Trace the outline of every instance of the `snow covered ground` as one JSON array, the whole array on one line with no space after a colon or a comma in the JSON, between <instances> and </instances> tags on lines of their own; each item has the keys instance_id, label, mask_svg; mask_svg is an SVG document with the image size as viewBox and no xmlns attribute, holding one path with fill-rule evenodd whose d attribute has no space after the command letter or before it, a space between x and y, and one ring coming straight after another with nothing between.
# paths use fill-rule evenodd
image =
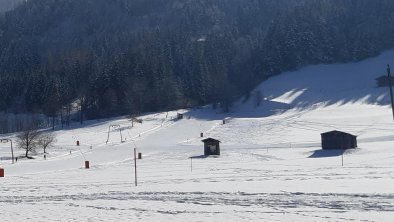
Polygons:
<instances>
[{"instance_id":1,"label":"snow covered ground","mask_svg":"<svg viewBox=\"0 0 394 222\"><path fill-rule=\"evenodd\" d=\"M9 143L0 144L0 166L5 168L5 177L0 179L0 197L1 221L181 221L392 221L394 216L394 125L391 110L388 104L388 88L376 88L375 78L384 74L386 65L394 60L394 52L390 51L370 60L349 64L311 66L294 72L290 72L271 78L256 88L267 98L259 107L255 107L252 97L243 104L242 99L234 105L231 113L221 113L208 107L194 110L182 110L165 113L148 114L141 117L144 123L131 126L131 122L122 118L100 121L91 121L82 127L56 131L58 140L45 161L40 150L33 160L20 159L16 164L11 164ZM320 133L336 129L349 132L358 136L359 149L348 151L343 155L344 167L341 152L320 150ZM200 136L201 131L206 136L222 140L220 157L203 157L203 148ZM138 186L134 185L133 151L135 147L144 157L137 162ZM123 143L117 130L112 130L107 144L107 133L110 125L121 125ZM183 120L174 120L178 111L186 114ZM84 169L84 160L90 160L91 169ZM23 150L16 150L18 155L23 155ZM82 146L76 146L77 139ZM221 123L226 117L226 125ZM14 135L2 135L9 138Z\"/></svg>"}]
</instances>

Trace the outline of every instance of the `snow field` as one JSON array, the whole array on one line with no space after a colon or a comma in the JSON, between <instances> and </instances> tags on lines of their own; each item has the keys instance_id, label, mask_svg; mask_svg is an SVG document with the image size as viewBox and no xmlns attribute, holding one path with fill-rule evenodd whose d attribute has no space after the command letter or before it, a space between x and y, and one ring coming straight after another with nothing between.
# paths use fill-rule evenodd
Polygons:
<instances>
[{"instance_id":1,"label":"snow field","mask_svg":"<svg viewBox=\"0 0 394 222\"><path fill-rule=\"evenodd\" d=\"M313 66L271 78L255 89L262 91L266 98L260 107L255 107L251 98L247 103L237 102L230 113L221 113L208 107L194 110L182 110L163 113L142 115L143 123L131 127L131 122L123 118L100 121L90 121L83 127L56 131L58 140L45 161L39 151L33 160L22 159L15 164L11 164L9 144L0 144L0 165L6 169L6 177L0 179L0 195L1 221L132 221L136 220L145 221L392 221L394 214L394 134L394 125L388 101L388 89L375 87L374 78L384 73L385 64L394 59L394 52L387 52L378 57L357 63L341 65L323 65ZM343 156L344 166L342 166L342 151L322 151L320 147L320 133L336 129L357 135L359 149L346 151ZM204 132L204 136L222 140L220 157L203 157L203 148L199 132ZM138 187L134 186L133 148L143 154L143 159L137 161ZM121 125L124 142L120 142L119 130L111 132L109 143L106 145L108 126L115 124ZM183 120L173 120L178 112L186 113ZM85 159L90 161L91 169L84 169L83 163ZM81 146L75 146L77 140L81 141ZM16 150L17 156L22 154L22 150ZM222 125L223 118L227 119L226 124Z\"/></svg>"}]
</instances>

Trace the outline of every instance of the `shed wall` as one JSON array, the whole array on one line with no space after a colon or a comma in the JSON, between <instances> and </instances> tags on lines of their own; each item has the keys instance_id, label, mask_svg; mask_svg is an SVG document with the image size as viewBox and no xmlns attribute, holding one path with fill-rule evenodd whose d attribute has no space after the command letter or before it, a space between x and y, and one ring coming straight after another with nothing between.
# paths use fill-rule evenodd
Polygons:
<instances>
[{"instance_id":1,"label":"shed wall","mask_svg":"<svg viewBox=\"0 0 394 222\"><path fill-rule=\"evenodd\" d=\"M325 149L347 149L356 148L357 146L357 141L356 136L354 136L347 134L322 134L322 148Z\"/></svg>"}]
</instances>

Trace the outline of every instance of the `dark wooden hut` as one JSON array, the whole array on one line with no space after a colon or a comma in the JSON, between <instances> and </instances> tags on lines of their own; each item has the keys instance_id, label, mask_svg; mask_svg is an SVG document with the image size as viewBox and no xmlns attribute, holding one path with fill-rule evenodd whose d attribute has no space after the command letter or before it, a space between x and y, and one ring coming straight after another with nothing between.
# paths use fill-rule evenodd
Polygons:
<instances>
[{"instance_id":1,"label":"dark wooden hut","mask_svg":"<svg viewBox=\"0 0 394 222\"><path fill-rule=\"evenodd\" d=\"M205 156L214 155L220 155L220 141L212 138L208 138L201 141L204 143L204 154Z\"/></svg>"},{"instance_id":2,"label":"dark wooden hut","mask_svg":"<svg viewBox=\"0 0 394 222\"><path fill-rule=\"evenodd\" d=\"M347 133L339 131L334 130L329 132L323 133L321 134L322 144L322 149L347 149L356 148L357 146L357 136Z\"/></svg>"},{"instance_id":3,"label":"dark wooden hut","mask_svg":"<svg viewBox=\"0 0 394 222\"><path fill-rule=\"evenodd\" d=\"M177 119L183 119L184 115L185 114L179 113L177 113Z\"/></svg>"}]
</instances>

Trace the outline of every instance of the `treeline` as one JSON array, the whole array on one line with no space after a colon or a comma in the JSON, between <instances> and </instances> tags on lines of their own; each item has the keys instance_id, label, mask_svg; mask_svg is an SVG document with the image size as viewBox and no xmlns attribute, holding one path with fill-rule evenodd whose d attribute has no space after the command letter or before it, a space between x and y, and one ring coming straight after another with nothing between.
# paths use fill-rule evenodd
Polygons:
<instances>
[{"instance_id":1,"label":"treeline","mask_svg":"<svg viewBox=\"0 0 394 222\"><path fill-rule=\"evenodd\" d=\"M12 9L18 5L19 3L23 1L24 0L1 0L0 3L0 13L2 13Z\"/></svg>"},{"instance_id":2,"label":"treeline","mask_svg":"<svg viewBox=\"0 0 394 222\"><path fill-rule=\"evenodd\" d=\"M14 10L7 12L0 20L0 110L15 113L42 113L51 117L65 116L64 112L77 103L85 119L195 106L208 103L219 103L225 111L239 95L245 95L262 80L283 71L293 70L308 64L354 61L375 55L383 50L393 48L394 27L393 18L394 2L386 0L342 0L337 1L323 0L176 0L35 0L24 3Z\"/></svg>"}]
</instances>

